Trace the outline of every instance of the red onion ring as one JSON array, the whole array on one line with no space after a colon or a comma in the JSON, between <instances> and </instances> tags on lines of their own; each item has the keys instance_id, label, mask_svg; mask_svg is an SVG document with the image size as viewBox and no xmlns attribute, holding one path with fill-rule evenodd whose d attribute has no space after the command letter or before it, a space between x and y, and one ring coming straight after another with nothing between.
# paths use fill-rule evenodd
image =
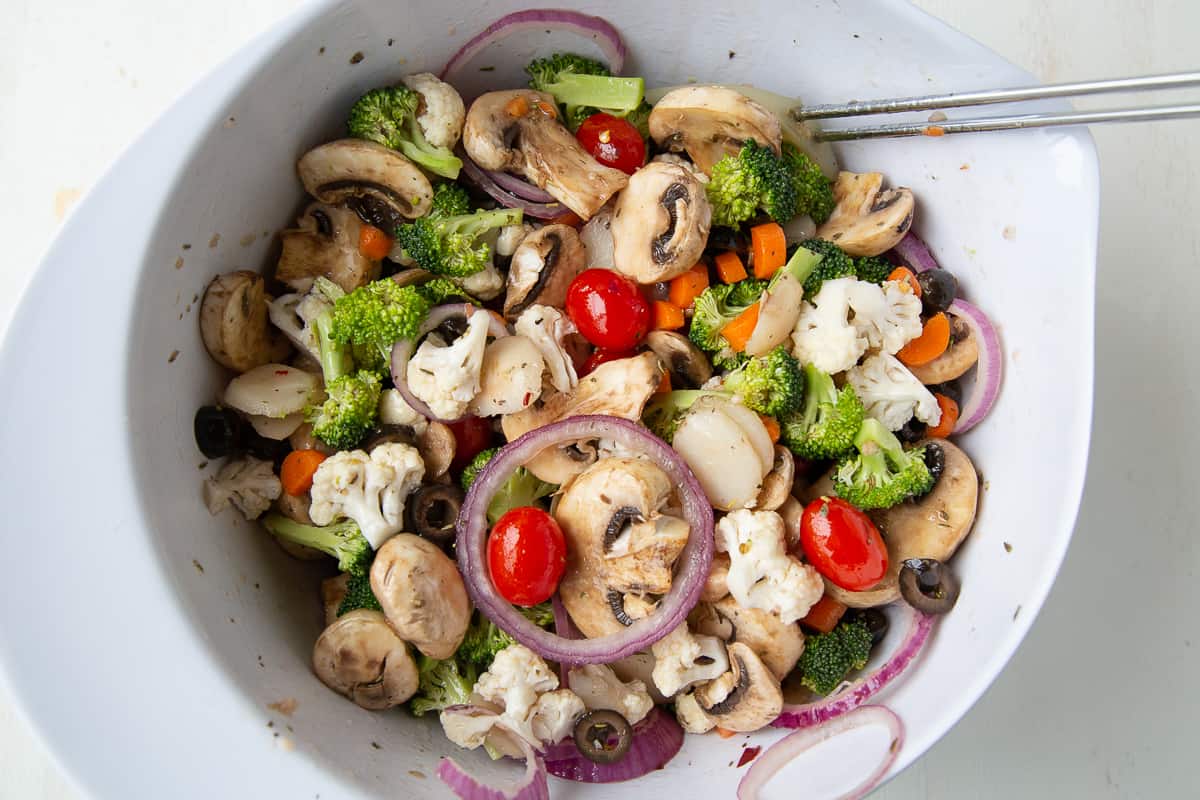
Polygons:
<instances>
[{"instance_id":1,"label":"red onion ring","mask_svg":"<svg viewBox=\"0 0 1200 800\"><path fill-rule=\"evenodd\" d=\"M840 796L837 800L859 800L867 795L887 774L904 744L905 734L903 723L895 713L883 706L872 705L861 707L835 720L817 727L800 730L785 736L761 754L740 782L737 791L737 800L756 800L762 787L784 767L798 756L815 746L833 737L857 728L872 725L883 725L892 736L892 741L883 758L872 774L848 792Z\"/></svg>"},{"instance_id":2,"label":"red onion ring","mask_svg":"<svg viewBox=\"0 0 1200 800\"><path fill-rule=\"evenodd\" d=\"M520 746L526 760L524 774L520 782L511 787L510 791L485 785L471 775L451 757L444 757L440 760L436 770L437 775L456 795L464 800L549 800L550 796L545 766L540 756L523 737L513 736Z\"/></svg>"},{"instance_id":3,"label":"red onion ring","mask_svg":"<svg viewBox=\"0 0 1200 800\"><path fill-rule=\"evenodd\" d=\"M477 166L465 153L459 152L460 157L463 162L463 170L471 181L505 208L520 208L526 216L538 219L552 219L565 214L568 210L566 206L556 201L548 203L541 203L523 199L500 187L492 178L490 173Z\"/></svg>"},{"instance_id":4,"label":"red onion ring","mask_svg":"<svg viewBox=\"0 0 1200 800\"><path fill-rule=\"evenodd\" d=\"M474 605L497 626L542 657L561 664L610 663L647 648L683 622L698 600L711 565L714 543L712 507L695 476L675 450L634 422L611 416L588 415L569 418L528 432L499 450L475 480L465 498L458 517L456 546L459 567ZM528 620L498 593L489 575L486 554L488 504L511 474L548 447L595 438L609 439L645 455L668 475L680 494L683 514L692 530L677 563L679 567L671 587L654 613L617 633L589 639L571 640L543 629Z\"/></svg>"},{"instance_id":5,"label":"red onion ring","mask_svg":"<svg viewBox=\"0 0 1200 800\"><path fill-rule=\"evenodd\" d=\"M408 384L407 377L407 368L420 340L448 319L457 316L462 316L469 319L472 314L480 312L489 314L489 334L496 339L510 335L506 325L493 314L468 303L439 305L430 310L416 337L412 339L403 339L395 343L392 350L390 371L394 385L406 402L413 410L432 421L449 423L458 421L441 419L434 414L427 404L414 394Z\"/></svg>"},{"instance_id":6,"label":"red onion ring","mask_svg":"<svg viewBox=\"0 0 1200 800\"><path fill-rule=\"evenodd\" d=\"M955 299L948 310L969 327L972 335L976 337L979 353L974 384L965 398L954 430L956 434L966 432L984 419L997 399L1002 381L1003 357L998 334L991 322L984 312L972 304L960 299Z\"/></svg>"},{"instance_id":7,"label":"red onion ring","mask_svg":"<svg viewBox=\"0 0 1200 800\"><path fill-rule=\"evenodd\" d=\"M562 602L559 594L556 592L551 598L551 603L556 634L563 638L575 640L583 638L571 619ZM559 670L560 684L562 688L569 688L568 674L570 665L560 663Z\"/></svg>"},{"instance_id":8,"label":"red onion ring","mask_svg":"<svg viewBox=\"0 0 1200 800\"><path fill-rule=\"evenodd\" d=\"M529 9L508 14L493 22L488 27L465 43L451 58L438 76L444 81L453 83L452 77L464 66L490 45L500 41L513 33L537 28L572 32L583 38L592 40L602 52L613 75L620 75L626 56L626 49L618 31L604 19L565 9Z\"/></svg>"},{"instance_id":9,"label":"red onion ring","mask_svg":"<svg viewBox=\"0 0 1200 800\"><path fill-rule=\"evenodd\" d=\"M629 749L618 762L607 764L596 763L581 755L572 738L568 738L557 744L551 745L545 750L545 767L550 774L563 779L586 783L611 783L635 779L662 768L680 751L684 740L684 731L674 717L656 706L633 730L633 738Z\"/></svg>"},{"instance_id":10,"label":"red onion ring","mask_svg":"<svg viewBox=\"0 0 1200 800\"><path fill-rule=\"evenodd\" d=\"M553 196L529 182L503 171L485 170L487 176L501 188L519 198L536 203L548 204L557 202Z\"/></svg>"},{"instance_id":11,"label":"red onion ring","mask_svg":"<svg viewBox=\"0 0 1200 800\"><path fill-rule=\"evenodd\" d=\"M939 268L938 264L924 242L910 230L897 244L892 251L903 263L911 268L914 272L919 273Z\"/></svg>"},{"instance_id":12,"label":"red onion ring","mask_svg":"<svg viewBox=\"0 0 1200 800\"><path fill-rule=\"evenodd\" d=\"M907 615L909 624L901 644L885 663L867 675L856 680L840 693L809 703L785 705L780 715L771 725L776 727L805 729L820 725L843 715L860 706L898 677L909 665L923 648L932 627L934 618L916 611L905 603L896 603L899 610Z\"/></svg>"}]
</instances>

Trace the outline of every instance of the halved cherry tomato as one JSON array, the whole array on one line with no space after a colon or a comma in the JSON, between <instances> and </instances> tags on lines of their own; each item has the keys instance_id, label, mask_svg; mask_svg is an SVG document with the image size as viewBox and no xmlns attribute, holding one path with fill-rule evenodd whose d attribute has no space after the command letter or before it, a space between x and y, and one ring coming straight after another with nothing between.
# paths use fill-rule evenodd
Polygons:
<instances>
[{"instance_id":1,"label":"halved cherry tomato","mask_svg":"<svg viewBox=\"0 0 1200 800\"><path fill-rule=\"evenodd\" d=\"M455 453L451 463L452 468L460 470L466 466L477 454L490 446L492 439L493 431L490 423L485 419L479 417L469 416L448 424L455 440Z\"/></svg>"},{"instance_id":2,"label":"halved cherry tomato","mask_svg":"<svg viewBox=\"0 0 1200 800\"><path fill-rule=\"evenodd\" d=\"M634 282L612 270L593 268L584 271L573 280L568 290L566 302L567 313L585 339L600 348L620 351L633 349L643 339L649 329L651 321L650 306Z\"/></svg>"},{"instance_id":3,"label":"halved cherry tomato","mask_svg":"<svg viewBox=\"0 0 1200 800\"><path fill-rule=\"evenodd\" d=\"M886 574L888 566L888 552L879 531L867 515L841 498L821 497L808 504L804 510L801 522L801 546L807 559L819 573L841 588L851 591L863 591L876 585Z\"/></svg>"},{"instance_id":4,"label":"halved cherry tomato","mask_svg":"<svg viewBox=\"0 0 1200 800\"><path fill-rule=\"evenodd\" d=\"M558 524L551 515L535 507L524 506L511 509L502 516L492 528L487 541L488 563L491 578L499 594L514 605L532 606L547 600L552 596L565 570L566 560L566 546L563 534Z\"/></svg>"},{"instance_id":5,"label":"halved cherry tomato","mask_svg":"<svg viewBox=\"0 0 1200 800\"><path fill-rule=\"evenodd\" d=\"M578 141L596 160L605 165L622 171L631 175L645 163L646 150L645 143L636 128L626 120L601 112L588 117L581 125L576 134Z\"/></svg>"},{"instance_id":6,"label":"halved cherry tomato","mask_svg":"<svg viewBox=\"0 0 1200 800\"><path fill-rule=\"evenodd\" d=\"M611 361L632 357L638 354L634 350L619 351L609 350L601 348L596 348L584 363L582 368L579 372L579 377L582 377L590 373L602 364Z\"/></svg>"}]
</instances>

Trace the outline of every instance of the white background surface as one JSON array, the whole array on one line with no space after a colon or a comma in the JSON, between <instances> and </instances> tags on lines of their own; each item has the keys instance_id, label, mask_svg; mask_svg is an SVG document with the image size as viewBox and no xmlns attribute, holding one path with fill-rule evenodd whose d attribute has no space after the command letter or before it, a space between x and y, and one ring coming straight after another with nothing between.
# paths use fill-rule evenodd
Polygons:
<instances>
[{"instance_id":1,"label":"white background surface","mask_svg":"<svg viewBox=\"0 0 1200 800\"><path fill-rule=\"evenodd\" d=\"M1194 521L1200 509L1197 487L1200 428L1194 421L1200 364L1193 354L1200 257L1200 121L1099 128L1094 131L1102 159L1103 191L1097 301L1096 414L1088 482L1075 538L1056 587L1026 642L985 697L927 756L877 794L883 799L1197 796L1200 778L1193 764L1200 703L1200 615ZM66 211L122 148L187 86L253 34L295 6L295 0L183 2L179 0L115 0L106 3L0 0L0 227L6 243L0 261L0 325L6 322L20 291ZM917 0L924 7L1050 82L1200 67L1200 4L1189 0ZM9 697L0 696L0 799L60 800L79 797L17 715ZM1054 442L1029 442L1029 460ZM1098 107L1115 101L1089 99L1079 106ZM21 560L8 553L9 568Z\"/></svg>"}]
</instances>

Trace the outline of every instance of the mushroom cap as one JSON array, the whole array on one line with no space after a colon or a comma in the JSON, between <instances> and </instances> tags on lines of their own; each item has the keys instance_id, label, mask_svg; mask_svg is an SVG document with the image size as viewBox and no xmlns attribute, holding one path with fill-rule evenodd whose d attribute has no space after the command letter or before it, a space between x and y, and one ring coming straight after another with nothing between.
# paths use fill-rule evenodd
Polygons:
<instances>
[{"instance_id":1,"label":"mushroom cap","mask_svg":"<svg viewBox=\"0 0 1200 800\"><path fill-rule=\"evenodd\" d=\"M332 624L338 619L337 610L347 594L349 576L346 572L322 580L320 586L321 599L324 612L324 619L326 627Z\"/></svg>"},{"instance_id":2,"label":"mushroom cap","mask_svg":"<svg viewBox=\"0 0 1200 800\"><path fill-rule=\"evenodd\" d=\"M727 647L731 670L695 690L695 696L701 709L716 721L717 727L736 732L751 732L770 724L782 711L783 699L780 681L749 646L742 642L735 642Z\"/></svg>"},{"instance_id":3,"label":"mushroom cap","mask_svg":"<svg viewBox=\"0 0 1200 800\"><path fill-rule=\"evenodd\" d=\"M378 550L370 572L370 584L387 620L400 636L430 658L443 659L450 657L461 643L469 624L472 609L460 574L454 562L446 556L438 546L413 534L400 533L385 542Z\"/></svg>"},{"instance_id":4,"label":"mushroom cap","mask_svg":"<svg viewBox=\"0 0 1200 800\"><path fill-rule=\"evenodd\" d=\"M331 689L346 696L360 706L370 710L380 710L396 706L406 701L415 694L419 681L418 671L405 643L389 625L383 614L377 611L361 609L340 616L322 632L313 649L313 667L317 677Z\"/></svg>"},{"instance_id":5,"label":"mushroom cap","mask_svg":"<svg viewBox=\"0 0 1200 800\"><path fill-rule=\"evenodd\" d=\"M725 597L729 594L728 583L728 575L731 564L730 556L724 552L715 552L713 556L712 565L700 597L701 603L712 603Z\"/></svg>"},{"instance_id":6,"label":"mushroom cap","mask_svg":"<svg viewBox=\"0 0 1200 800\"><path fill-rule=\"evenodd\" d=\"M805 637L798 623L786 624L775 614L768 611L743 607L730 595L714 601L699 604L688 617L689 624L697 633L717 637L729 643L740 642L749 647L780 681L795 668L804 650Z\"/></svg>"},{"instance_id":7,"label":"mushroom cap","mask_svg":"<svg viewBox=\"0 0 1200 800\"><path fill-rule=\"evenodd\" d=\"M318 202L309 205L298 221L296 228L283 231L280 235L282 249L275 273L276 279L301 292L308 291L316 277L326 277L347 292L378 278L381 262L371 260L361 254L358 246L362 222L354 212L345 207L333 206Z\"/></svg>"},{"instance_id":8,"label":"mushroom cap","mask_svg":"<svg viewBox=\"0 0 1200 800\"><path fill-rule=\"evenodd\" d=\"M893 248L907 233L911 226L915 209L915 198L908 188L882 190L883 175L879 173L855 173L844 171L839 173L833 187L836 206L828 220L817 229L817 237L834 242L848 254L854 256L876 256Z\"/></svg>"},{"instance_id":9,"label":"mushroom cap","mask_svg":"<svg viewBox=\"0 0 1200 800\"><path fill-rule=\"evenodd\" d=\"M238 372L244 372L267 363L284 360L291 348L286 338L269 323L269 299L262 276L250 271L237 271L216 276L207 287L200 307L200 323L202 339L211 357L221 365Z\"/></svg>"},{"instance_id":10,"label":"mushroom cap","mask_svg":"<svg viewBox=\"0 0 1200 800\"><path fill-rule=\"evenodd\" d=\"M431 420L416 437L416 446L424 464L427 477L436 478L447 474L456 452L456 440L450 428L443 423Z\"/></svg>"},{"instance_id":11,"label":"mushroom cap","mask_svg":"<svg viewBox=\"0 0 1200 800\"><path fill-rule=\"evenodd\" d=\"M967 372L979 359L979 345L975 337L970 333L970 328L955 315L949 314L951 325L951 342L948 348L939 356L926 364L908 367L911 373L924 385L933 385L957 379Z\"/></svg>"},{"instance_id":12,"label":"mushroom cap","mask_svg":"<svg viewBox=\"0 0 1200 800\"><path fill-rule=\"evenodd\" d=\"M617 197L611 228L614 246L614 268L639 283L646 284L669 280L691 269L703 253L711 224L712 210L704 188L693 171L677 164L653 162L638 170L629 180L629 184Z\"/></svg>"},{"instance_id":13,"label":"mushroom cap","mask_svg":"<svg viewBox=\"0 0 1200 800\"><path fill-rule=\"evenodd\" d=\"M764 479L754 507L759 510L777 510L789 500L795 473L795 463L793 454L787 448L778 445L774 446L774 460L771 470Z\"/></svg>"},{"instance_id":14,"label":"mushroom cap","mask_svg":"<svg viewBox=\"0 0 1200 800\"><path fill-rule=\"evenodd\" d=\"M757 102L732 88L712 85L682 87L667 93L655 105L649 117L649 133L659 145L674 151L686 151L694 163L706 174L711 174L713 165L726 155L738 152L744 143L751 139L779 154L781 145L781 125L777 117Z\"/></svg>"},{"instance_id":15,"label":"mushroom cap","mask_svg":"<svg viewBox=\"0 0 1200 800\"><path fill-rule=\"evenodd\" d=\"M576 276L586 269L587 253L578 232L570 226L553 223L527 235L513 253L507 277L507 292L504 304L504 315L512 321L530 306L537 304L563 308L566 301L567 290Z\"/></svg>"},{"instance_id":16,"label":"mushroom cap","mask_svg":"<svg viewBox=\"0 0 1200 800\"><path fill-rule=\"evenodd\" d=\"M301 157L297 165L299 176L307 191L322 202L333 205L343 203L370 224L387 231L393 230L406 219L416 218L428 214L432 201L432 188L428 179L420 169L400 153L373 142L356 139L340 139L314 148Z\"/></svg>"},{"instance_id":17,"label":"mushroom cap","mask_svg":"<svg viewBox=\"0 0 1200 800\"><path fill-rule=\"evenodd\" d=\"M706 355L684 335L671 331L656 330L647 334L643 343L657 355L672 378L672 386L681 389L697 389L712 377L712 367Z\"/></svg>"}]
</instances>

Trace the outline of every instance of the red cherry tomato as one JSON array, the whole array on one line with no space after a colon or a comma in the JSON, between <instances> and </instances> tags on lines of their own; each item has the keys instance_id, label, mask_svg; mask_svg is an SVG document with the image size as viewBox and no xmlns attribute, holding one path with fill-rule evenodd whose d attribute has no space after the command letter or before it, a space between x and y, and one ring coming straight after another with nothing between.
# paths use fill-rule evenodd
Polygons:
<instances>
[{"instance_id":1,"label":"red cherry tomato","mask_svg":"<svg viewBox=\"0 0 1200 800\"><path fill-rule=\"evenodd\" d=\"M644 141L636 128L626 120L604 113L597 113L587 118L581 125L576 134L578 141L596 160L607 166L632 174L645 163L646 150Z\"/></svg>"},{"instance_id":2,"label":"red cherry tomato","mask_svg":"<svg viewBox=\"0 0 1200 800\"><path fill-rule=\"evenodd\" d=\"M584 338L599 348L615 351L630 351L642 340L649 329L651 318L650 307L634 282L612 270L593 268L584 271L573 280L567 292L566 311Z\"/></svg>"},{"instance_id":3,"label":"red cherry tomato","mask_svg":"<svg viewBox=\"0 0 1200 800\"><path fill-rule=\"evenodd\" d=\"M526 506L511 509L500 518L490 532L487 544L488 564L492 581L500 594L511 603L523 606L532 606L547 600L552 596L564 572L566 563L566 549L565 540L559 525L551 515L540 509Z\"/></svg>"},{"instance_id":4,"label":"red cherry tomato","mask_svg":"<svg viewBox=\"0 0 1200 800\"><path fill-rule=\"evenodd\" d=\"M454 436L455 442L455 452L451 465L453 469L462 470L480 452L488 448L491 443L493 433L491 425L485 418L469 416L448 424Z\"/></svg>"},{"instance_id":5,"label":"red cherry tomato","mask_svg":"<svg viewBox=\"0 0 1200 800\"><path fill-rule=\"evenodd\" d=\"M809 503L804 510L801 522L801 545L806 558L822 575L841 588L851 591L863 591L876 585L886 574L888 566L888 552L879 531L867 515L846 501L838 498L822 497Z\"/></svg>"},{"instance_id":6,"label":"red cherry tomato","mask_svg":"<svg viewBox=\"0 0 1200 800\"><path fill-rule=\"evenodd\" d=\"M599 366L610 361L618 360L632 357L638 354L634 350L621 351L616 351L599 348L594 350L584 363L578 375L582 377L592 372Z\"/></svg>"}]
</instances>

